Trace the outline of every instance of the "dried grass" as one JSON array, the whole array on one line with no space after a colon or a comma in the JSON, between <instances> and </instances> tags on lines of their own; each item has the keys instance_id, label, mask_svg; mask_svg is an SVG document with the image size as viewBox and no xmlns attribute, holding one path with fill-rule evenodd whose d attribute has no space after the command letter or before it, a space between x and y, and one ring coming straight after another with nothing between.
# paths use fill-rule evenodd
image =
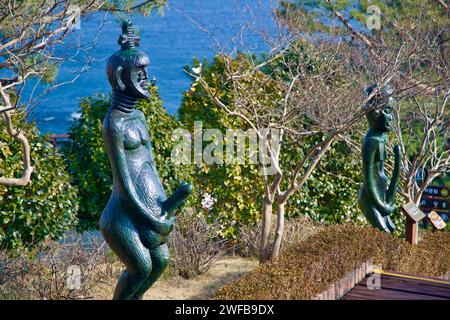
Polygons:
<instances>
[{"instance_id":1,"label":"dried grass","mask_svg":"<svg viewBox=\"0 0 450 320\"><path fill-rule=\"evenodd\" d=\"M42 300L53 299L57 300L72 299L91 299L93 288L102 282L112 277L118 277L117 260L109 251L104 241L91 239L87 245L80 240L70 244L65 244L52 241L47 241L28 251L24 250L13 254L6 251L0 252L0 299L19 299L30 300L37 299ZM81 271L79 281L69 273L74 272L74 267Z\"/></svg>"}]
</instances>

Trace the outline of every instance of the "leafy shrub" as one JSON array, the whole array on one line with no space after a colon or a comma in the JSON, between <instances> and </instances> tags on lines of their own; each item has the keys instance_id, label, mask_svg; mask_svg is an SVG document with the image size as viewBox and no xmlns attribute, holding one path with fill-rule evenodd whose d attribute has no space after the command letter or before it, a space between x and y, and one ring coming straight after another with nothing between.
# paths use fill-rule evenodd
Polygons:
<instances>
[{"instance_id":1,"label":"leafy shrub","mask_svg":"<svg viewBox=\"0 0 450 320\"><path fill-rule=\"evenodd\" d=\"M362 180L360 156L341 140L328 151L326 156L322 159L315 171L302 188L290 197L286 206L286 216L291 217L308 216L314 220L329 223L341 223L349 221L357 221L362 224L367 223L358 208L358 195ZM217 200L212 209L210 214L220 220L225 227L224 235L231 238L237 239L241 227L254 224L259 219L260 215L264 190L262 180L259 175L258 167L246 161L243 165L234 165L202 164L197 167L197 171L194 177L196 186L202 191L212 194ZM200 84L196 82L189 91L185 93L179 111L179 120L193 133L194 121L203 121L203 129L214 128L219 129L224 135L227 129L241 129L245 131L249 128L243 121L236 117L227 115L208 95ZM215 90L217 97L231 106L236 98L231 90L226 85L223 58L219 54L213 62L203 61L202 76L209 86ZM286 144L281 155L281 163L286 172L293 172L289 169L301 160L307 149L321 137L315 136L306 138L299 143ZM265 83L262 88L265 97L270 96L272 101L279 99L279 93L273 85ZM256 72L255 77L249 86L255 85L260 81ZM206 147L209 142L204 142L202 147ZM194 65L199 63L195 60Z\"/></svg>"},{"instance_id":2,"label":"leafy shrub","mask_svg":"<svg viewBox=\"0 0 450 320\"><path fill-rule=\"evenodd\" d=\"M222 228L217 222L207 222L203 214L196 214L191 210L186 210L176 218L176 222L170 236L169 246L171 253L170 264L169 264L172 274L188 279L205 273L222 257L225 252L226 241L218 236Z\"/></svg>"},{"instance_id":3,"label":"leafy shrub","mask_svg":"<svg viewBox=\"0 0 450 320\"><path fill-rule=\"evenodd\" d=\"M196 166L196 172L194 176L194 182L198 189L199 194L211 194L216 200L212 208L207 213L216 219L224 226L223 235L228 238L236 238L238 234L238 227L256 221L259 214L262 201L263 187L261 180L258 176L258 170L257 166L248 162L246 149L246 161L244 165L234 164L214 164L210 165L203 162ZM203 88L198 82L194 82L190 90L185 92L182 103L179 109L179 120L193 134L195 121L202 121L203 129L217 129L225 135L227 129L247 129L240 119L228 116L212 101ZM219 55L210 65L207 60L203 61L202 75L211 87L217 89L217 96L222 100L231 103L235 100L231 91L224 86L223 77L225 76L223 58ZM201 207L201 196L197 200L196 206ZM210 142L205 140L202 145L204 149ZM226 146L224 141L223 145L224 151ZM194 60L194 64L199 63ZM255 76L255 81L259 80Z\"/></svg>"},{"instance_id":4,"label":"leafy shrub","mask_svg":"<svg viewBox=\"0 0 450 320\"><path fill-rule=\"evenodd\" d=\"M416 274L427 276L441 276L449 271L450 261L450 234L446 232L425 233L419 245L414 246L390 234L382 232L370 227L364 227L348 224L342 224L328 227L304 241L286 249L278 259L259 266L249 274L232 283L225 286L219 290L214 298L219 299L310 299L363 263L371 257L374 264L379 264L386 270Z\"/></svg>"},{"instance_id":5,"label":"leafy shrub","mask_svg":"<svg viewBox=\"0 0 450 320\"><path fill-rule=\"evenodd\" d=\"M81 204L78 213L80 222L78 227L80 231L96 229L101 214L110 196L112 188L112 175L107 154L104 147L102 135L102 123L110 104L110 99L105 96L85 98L80 104L81 110L81 117L69 128L70 140L62 148L70 173L73 178L72 183L78 187L78 196ZM167 193L173 192L181 180L189 181L190 172L188 166L177 166L171 162L171 155L173 144L171 140L172 133L179 125L175 118L169 115L163 107L156 86L150 89L151 96L150 100L141 100L136 107L144 113L147 119L147 123L150 133L153 150L160 177Z\"/></svg>"},{"instance_id":6,"label":"leafy shrub","mask_svg":"<svg viewBox=\"0 0 450 320\"><path fill-rule=\"evenodd\" d=\"M311 218L315 221L323 222L327 224L342 223L352 221L361 224L365 224L366 220L359 209L358 202L358 195L362 181L362 164L359 154L355 154L351 148L342 141L337 141L330 149L318 165L315 170L302 188L295 193L288 201L286 212L289 217L296 217L304 215ZM293 163L288 160L292 157L297 157L307 149L312 141L318 138L313 138L305 139L298 151L293 151L287 155L286 164Z\"/></svg>"},{"instance_id":7,"label":"leafy shrub","mask_svg":"<svg viewBox=\"0 0 450 320\"><path fill-rule=\"evenodd\" d=\"M40 134L34 123L26 123L24 115L18 114L13 117L14 122L28 138L30 144L32 165L34 169L29 183L26 187L0 185L0 248L14 249L32 244L36 244L46 238L56 239L62 236L65 231L73 227L76 223L76 215L78 203L76 195L76 189L70 183L70 177L66 170L66 165L61 156L48 141L48 137ZM16 177L22 175L22 147L20 143L12 139L5 131L4 122L0 120L0 176L9 177Z\"/></svg>"}]
</instances>

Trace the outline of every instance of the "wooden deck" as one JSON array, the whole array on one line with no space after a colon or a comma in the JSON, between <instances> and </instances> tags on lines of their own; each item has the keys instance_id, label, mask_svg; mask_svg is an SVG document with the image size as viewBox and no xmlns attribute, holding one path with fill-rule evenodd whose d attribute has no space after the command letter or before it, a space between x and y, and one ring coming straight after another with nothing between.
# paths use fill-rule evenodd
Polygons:
<instances>
[{"instance_id":1,"label":"wooden deck","mask_svg":"<svg viewBox=\"0 0 450 320\"><path fill-rule=\"evenodd\" d=\"M372 273L368 275L352 289L342 297L342 300L450 300L450 281L437 278L426 277L390 272L376 274ZM380 289L374 289L370 290L367 285L368 278L375 276L380 276ZM372 280L368 283L374 283Z\"/></svg>"}]
</instances>

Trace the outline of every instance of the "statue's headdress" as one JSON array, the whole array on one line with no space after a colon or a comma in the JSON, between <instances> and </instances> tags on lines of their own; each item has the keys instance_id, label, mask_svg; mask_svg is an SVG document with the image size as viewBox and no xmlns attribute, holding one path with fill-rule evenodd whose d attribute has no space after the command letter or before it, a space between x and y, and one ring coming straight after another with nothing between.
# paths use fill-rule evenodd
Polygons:
<instances>
[{"instance_id":1,"label":"statue's headdress","mask_svg":"<svg viewBox=\"0 0 450 320\"><path fill-rule=\"evenodd\" d=\"M386 85L380 88L380 84L376 83L366 87L365 92L366 97L369 97L375 90L379 91L363 106L366 109L368 109L378 105L384 101L386 98L390 102L393 91L393 90L390 84L386 84Z\"/></svg>"},{"instance_id":2,"label":"statue's headdress","mask_svg":"<svg viewBox=\"0 0 450 320\"><path fill-rule=\"evenodd\" d=\"M122 50L125 50L134 48L138 46L139 46L141 38L135 34L133 28L132 23L130 20L126 20L122 22L122 33L119 38L118 40L118 44L121 45Z\"/></svg>"},{"instance_id":3,"label":"statue's headdress","mask_svg":"<svg viewBox=\"0 0 450 320\"><path fill-rule=\"evenodd\" d=\"M131 72L132 67L149 66L150 60L147 54L135 48L140 45L140 37L135 34L132 23L130 20L123 21L121 26L122 32L118 39L118 43L122 48L116 52L108 59L106 68L109 80L114 89L117 85L117 79L115 79L115 71L120 67L123 71L123 73L127 73Z\"/></svg>"}]
</instances>

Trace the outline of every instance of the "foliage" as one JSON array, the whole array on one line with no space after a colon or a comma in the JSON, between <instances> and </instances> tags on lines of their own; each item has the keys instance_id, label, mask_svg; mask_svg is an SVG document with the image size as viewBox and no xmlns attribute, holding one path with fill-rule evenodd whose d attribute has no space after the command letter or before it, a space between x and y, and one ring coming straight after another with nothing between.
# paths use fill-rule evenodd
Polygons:
<instances>
[{"instance_id":1,"label":"foliage","mask_svg":"<svg viewBox=\"0 0 450 320\"><path fill-rule=\"evenodd\" d=\"M364 23L366 18L365 14L369 5L374 5L379 7L384 21L395 21L396 23L406 27L411 27L418 18L426 23L417 26L422 29L425 25L429 24L446 23L446 9L439 1L429 0L410 0L394 1L378 0L374 1L364 0L360 0L358 6L350 11L351 15L355 18Z\"/></svg>"},{"instance_id":2,"label":"foliage","mask_svg":"<svg viewBox=\"0 0 450 320\"><path fill-rule=\"evenodd\" d=\"M286 213L291 217L303 215L311 217L313 220L328 223L341 223L351 221L357 221L361 223L365 221L358 208L357 196L360 190L362 181L361 170L361 160L359 154L353 153L349 147L342 141L338 141L334 145L323 158L314 172L305 184L303 188L299 189L288 201ZM292 163L292 157L300 157L314 138L311 138L303 143L300 151L290 150L290 153L286 153L286 164Z\"/></svg>"},{"instance_id":3,"label":"foliage","mask_svg":"<svg viewBox=\"0 0 450 320\"><path fill-rule=\"evenodd\" d=\"M283 238L283 247L289 247L297 244L323 229L323 225L314 221L308 217L289 218L286 223ZM235 247L235 252L240 256L248 258L259 258L259 250L261 235L261 223L254 225L246 225L241 227L239 237L236 242ZM271 233L275 232L275 226L273 223Z\"/></svg>"},{"instance_id":4,"label":"foliage","mask_svg":"<svg viewBox=\"0 0 450 320\"><path fill-rule=\"evenodd\" d=\"M256 299L260 300L283 299L311 299L371 257L373 264L382 265L383 269L427 276L441 276L449 271L450 261L450 234L446 232L424 233L422 241L418 245L414 246L398 238L370 227L363 227L347 224L328 227L313 235L306 240L288 248L277 259L262 265L240 279L221 288L216 295L214 299Z\"/></svg>"},{"instance_id":5,"label":"foliage","mask_svg":"<svg viewBox=\"0 0 450 320\"><path fill-rule=\"evenodd\" d=\"M389 24L395 22L396 25L402 27L411 27L417 19L425 22L417 27L423 28L428 24L434 25L446 22L446 10L444 6L437 1L431 0L404 0L400 1L378 0L361 0L357 1L343 0L289 0L280 2L280 13L285 14L291 11L296 12L309 19L311 27L318 31L328 32L332 29L340 29L344 32L345 26L330 22L331 13L332 9L345 13L346 18L354 25L366 32L369 31L365 27L368 16L373 14L367 11L369 6L376 6L380 9L381 17L381 26L384 31L387 31Z\"/></svg>"},{"instance_id":6,"label":"foliage","mask_svg":"<svg viewBox=\"0 0 450 320\"><path fill-rule=\"evenodd\" d=\"M357 220L364 224L364 219L358 210L357 197L362 179L359 154L355 154L343 141L336 143L322 160L317 169L303 187L288 200L286 213L288 217L308 216L317 221L322 221L328 223L339 223ZM226 225L225 235L236 237L241 226L254 223L258 220L262 205L263 185L259 175L258 167L248 162L247 157L245 164L222 165L214 164L210 165L203 163L197 166L197 172L194 178L201 191L212 193L217 200L212 209L211 215L216 217ZM217 128L224 134L228 128L239 128L245 131L249 128L243 121L236 117L227 115L225 111L216 105L207 94L203 87L194 82L192 88L185 93L182 104L179 110L179 119L192 133L195 121L203 121L203 129L212 128ZM207 61L202 61L202 76L211 88L215 89L218 97L231 106L235 98L232 91L224 83L224 58L218 55L210 65ZM317 136L304 139L300 145L296 144L292 147L286 146L281 160L282 166L289 168L300 161L310 146L318 140L321 136ZM280 97L275 85L265 84L262 88L274 101ZM305 71L321 68L319 61L304 63ZM277 66L269 65L262 71L273 73ZM254 85L260 80L256 72L249 86ZM276 71L283 76L283 70ZM198 65L198 61L194 61L193 65ZM306 52L303 61L307 58Z\"/></svg>"},{"instance_id":7,"label":"foliage","mask_svg":"<svg viewBox=\"0 0 450 320\"><path fill-rule=\"evenodd\" d=\"M155 10L158 10L158 12L162 13L164 8L167 4L167 0L147 0L143 1L123 0L109 0L105 2L104 9L110 11L114 13L120 12L126 14L135 13L139 13L145 16L147 16Z\"/></svg>"},{"instance_id":8,"label":"foliage","mask_svg":"<svg viewBox=\"0 0 450 320\"><path fill-rule=\"evenodd\" d=\"M70 141L63 146L62 150L65 156L74 185L78 187L78 196L81 204L78 212L79 222L78 230L97 229L100 216L110 196L112 188L112 175L107 154L104 148L102 134L102 123L110 104L110 99L104 96L86 98L80 102L81 116L69 129ZM172 163L171 156L173 145L171 138L172 133L179 125L175 118L167 114L160 99L157 88L155 86L150 89L151 96L149 100L142 100L135 106L145 114L150 134L155 159L158 169L159 175L168 195L172 193L181 181L188 181L190 173L188 166L179 166Z\"/></svg>"},{"instance_id":9,"label":"foliage","mask_svg":"<svg viewBox=\"0 0 450 320\"><path fill-rule=\"evenodd\" d=\"M66 170L66 165L61 156L48 141L48 137L40 134L36 128L35 123L26 123L24 113L18 113L14 118L14 124L21 123L21 131L29 137L34 171L28 185L24 187L8 186L0 185L0 248L16 249L25 245L36 244L46 238L57 239L62 236L65 231L73 227L76 223L76 213L78 205L76 190L70 183L70 177ZM5 123L0 121L0 176L9 177L22 175L22 155L21 144L13 140L5 131Z\"/></svg>"},{"instance_id":10,"label":"foliage","mask_svg":"<svg viewBox=\"0 0 450 320\"><path fill-rule=\"evenodd\" d=\"M255 221L259 213L262 200L262 184L258 176L258 167L248 162L248 146L246 146L245 164L207 164L203 161L196 166L196 172L193 183L197 186L199 194L210 193L216 200L209 214L226 227L223 233L224 236L233 238L237 236L237 226ZM190 90L185 92L182 103L178 112L180 121L192 134L195 121L203 121L203 130L210 129L219 129L224 135L227 129L247 129L241 120L227 115L209 98L202 86L194 82ZM234 101L232 91L223 86L224 67L223 58L219 54L210 65L207 61L203 61L202 74L206 81L213 87L217 89L217 94L222 99L230 102ZM203 144L202 152L210 142L206 141ZM257 82L259 78L255 77L254 81ZM193 62L198 65L198 60ZM197 201L202 201L200 196ZM222 147L226 148L226 142ZM199 208L200 203L196 203Z\"/></svg>"}]
</instances>

